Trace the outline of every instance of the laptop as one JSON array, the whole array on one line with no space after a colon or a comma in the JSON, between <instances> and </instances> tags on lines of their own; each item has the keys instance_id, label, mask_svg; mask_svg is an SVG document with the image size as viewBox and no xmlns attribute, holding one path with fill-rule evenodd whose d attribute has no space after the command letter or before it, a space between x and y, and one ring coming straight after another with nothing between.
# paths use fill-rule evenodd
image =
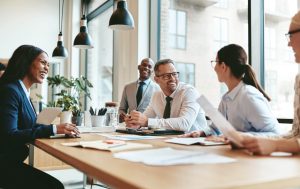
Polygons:
<instances>
[{"instance_id":1,"label":"laptop","mask_svg":"<svg viewBox=\"0 0 300 189\"><path fill-rule=\"evenodd\" d=\"M214 124L223 134L225 136L231 141L240 147L243 147L242 142L242 137L231 124L228 120L226 120L224 116L214 107L213 106L204 95L201 95L197 100L201 107L205 112L206 114L211 120Z\"/></svg>"}]
</instances>

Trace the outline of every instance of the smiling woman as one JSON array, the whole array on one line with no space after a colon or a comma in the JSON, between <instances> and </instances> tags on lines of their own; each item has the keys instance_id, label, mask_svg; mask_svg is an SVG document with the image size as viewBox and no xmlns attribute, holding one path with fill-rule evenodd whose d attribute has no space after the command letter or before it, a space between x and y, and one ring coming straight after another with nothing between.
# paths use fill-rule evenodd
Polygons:
<instances>
[{"instance_id":1,"label":"smiling woman","mask_svg":"<svg viewBox=\"0 0 300 189\"><path fill-rule=\"evenodd\" d=\"M26 144L33 142L37 138L45 138L55 134L67 134L72 136L80 134L74 124L46 125L36 123L36 114L29 97L30 93L30 88L34 83L41 84L48 73L49 66L47 53L39 48L29 45L22 45L14 51L13 55L9 60L6 70L0 80L0 166L0 174L2 179L0 181L0 188L56 188L63 188L63 186L59 181L43 172L23 163L28 155L28 148ZM14 182L17 177L19 182Z\"/></svg>"}]
</instances>

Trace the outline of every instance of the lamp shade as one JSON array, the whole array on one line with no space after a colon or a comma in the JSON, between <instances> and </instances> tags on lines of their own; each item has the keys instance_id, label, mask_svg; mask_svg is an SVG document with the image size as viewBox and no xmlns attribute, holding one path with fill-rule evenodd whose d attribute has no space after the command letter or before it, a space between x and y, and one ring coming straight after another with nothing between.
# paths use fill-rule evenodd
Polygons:
<instances>
[{"instance_id":1,"label":"lamp shade","mask_svg":"<svg viewBox=\"0 0 300 189\"><path fill-rule=\"evenodd\" d=\"M118 30L127 30L134 29L134 21L132 16L130 12L128 11L127 6L127 2L122 0L123 1L119 1L117 5L117 8L113 13L109 21L109 26L111 29Z\"/></svg>"},{"instance_id":2,"label":"lamp shade","mask_svg":"<svg viewBox=\"0 0 300 189\"><path fill-rule=\"evenodd\" d=\"M76 37L73 44L74 47L82 49L88 49L93 48L92 41L90 35L88 33L87 29L85 16L83 16L81 20L80 32Z\"/></svg>"},{"instance_id":3,"label":"lamp shade","mask_svg":"<svg viewBox=\"0 0 300 189\"><path fill-rule=\"evenodd\" d=\"M57 46L54 50L52 54L52 56L53 58L64 59L68 57L68 53L66 48L63 45L62 37L62 33L60 32L58 36L58 39Z\"/></svg>"}]
</instances>

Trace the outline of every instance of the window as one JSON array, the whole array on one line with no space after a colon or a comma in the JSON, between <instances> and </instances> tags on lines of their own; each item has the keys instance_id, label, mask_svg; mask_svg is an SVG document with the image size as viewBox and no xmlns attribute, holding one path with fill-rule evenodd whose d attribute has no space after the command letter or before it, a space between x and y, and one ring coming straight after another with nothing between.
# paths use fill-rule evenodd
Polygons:
<instances>
[{"instance_id":1,"label":"window","mask_svg":"<svg viewBox=\"0 0 300 189\"><path fill-rule=\"evenodd\" d=\"M202 0L197 1L185 0L160 0L160 5L159 40L159 55L158 59L170 58L177 62L176 67L180 74L180 80L195 86L200 93L206 95L213 104L217 107L220 101L221 97L227 90L226 86L220 83L214 70L211 66L210 61L216 59L216 52L222 47L230 43L236 43L242 45L247 52L248 37L248 27L247 0L229 0L219 1L220 4L216 5L218 1ZM174 48L178 43L175 32L178 31L179 26L184 33L185 45L185 50ZM186 20L180 24L169 24L172 23L178 23L179 12L182 12L182 17ZM220 9L219 6L226 7L226 9Z\"/></svg>"},{"instance_id":2,"label":"window","mask_svg":"<svg viewBox=\"0 0 300 189\"><path fill-rule=\"evenodd\" d=\"M169 33L169 38L168 43L169 41L169 47L174 48L181 49L185 49L186 47L186 12L177 10L169 9L169 25L168 29Z\"/></svg>"},{"instance_id":3,"label":"window","mask_svg":"<svg viewBox=\"0 0 300 189\"><path fill-rule=\"evenodd\" d=\"M225 9L228 8L228 0L218 0L218 3L215 4L215 7L221 8Z\"/></svg>"},{"instance_id":4,"label":"window","mask_svg":"<svg viewBox=\"0 0 300 189\"><path fill-rule=\"evenodd\" d=\"M195 86L195 65L191 63L175 63L175 65L176 69L180 72L179 76L179 80L183 82L187 83L193 86Z\"/></svg>"},{"instance_id":5,"label":"window","mask_svg":"<svg viewBox=\"0 0 300 189\"><path fill-rule=\"evenodd\" d=\"M91 95L92 101L87 100L87 107L91 106L99 108L104 106L105 102L112 101L112 89L113 67L113 30L108 28L108 23L113 11L113 7L112 6L102 12L97 16L88 22L88 29L94 44L94 48L90 50L87 50L87 62L85 66L85 70L87 78L89 79L94 86L91 90Z\"/></svg>"},{"instance_id":6,"label":"window","mask_svg":"<svg viewBox=\"0 0 300 189\"><path fill-rule=\"evenodd\" d=\"M265 87L266 91L271 97L271 107L273 111L278 118L293 118L293 109L294 83L295 77L298 72L297 64L295 64L294 56L291 48L287 46L288 44L284 34L288 32L290 22L290 18L297 12L297 8L299 5L297 0L291 0L287 1L279 0L264 0L265 6L264 12L265 16L265 26L264 30L265 44L265 62L264 60L265 74L264 76L265 80Z\"/></svg>"},{"instance_id":7,"label":"window","mask_svg":"<svg viewBox=\"0 0 300 189\"><path fill-rule=\"evenodd\" d=\"M214 52L217 52L219 49L228 44L228 20L225 18L215 17L214 20Z\"/></svg>"},{"instance_id":8,"label":"window","mask_svg":"<svg viewBox=\"0 0 300 189\"><path fill-rule=\"evenodd\" d=\"M276 59L276 30L274 28L266 27L265 28L265 58L271 60L272 60Z\"/></svg>"}]
</instances>

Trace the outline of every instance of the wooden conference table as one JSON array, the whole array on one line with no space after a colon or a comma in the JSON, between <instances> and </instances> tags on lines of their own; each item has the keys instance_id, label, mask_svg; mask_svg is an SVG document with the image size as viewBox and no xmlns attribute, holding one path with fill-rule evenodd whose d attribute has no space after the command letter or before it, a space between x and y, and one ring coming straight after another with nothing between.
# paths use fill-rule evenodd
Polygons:
<instances>
[{"instance_id":1,"label":"wooden conference table","mask_svg":"<svg viewBox=\"0 0 300 189\"><path fill-rule=\"evenodd\" d=\"M178 189L187 188L288 188L300 186L300 156L286 157L273 157L251 156L241 150L231 150L230 145L214 146L186 146L167 143L162 141L166 139L145 140L137 141L141 143L149 143L156 147L164 147L169 146L177 149L196 150L228 156L236 159L237 161L233 163L219 164L178 165L162 167L148 166L141 163L135 163L124 160L113 158L111 152L73 147L67 147L60 144L64 142L97 140L104 139L104 137L94 134L82 134L81 138L67 139L37 139L34 144L39 148L79 170L95 178L113 188L150 188L154 189L161 188L167 188Z\"/></svg>"}]
</instances>

